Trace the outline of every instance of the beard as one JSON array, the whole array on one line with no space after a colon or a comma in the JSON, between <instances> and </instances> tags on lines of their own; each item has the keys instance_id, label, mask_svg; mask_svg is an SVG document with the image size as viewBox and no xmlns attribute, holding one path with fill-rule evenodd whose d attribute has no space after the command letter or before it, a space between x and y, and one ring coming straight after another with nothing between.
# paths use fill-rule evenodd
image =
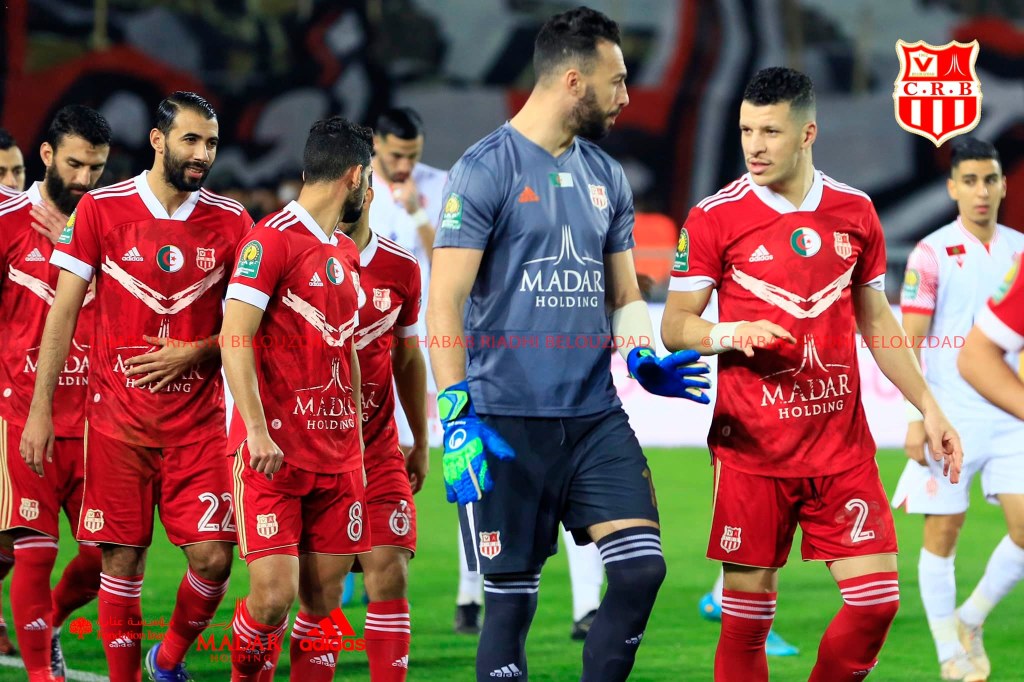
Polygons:
<instances>
[{"instance_id":1,"label":"beard","mask_svg":"<svg viewBox=\"0 0 1024 682\"><path fill-rule=\"evenodd\" d=\"M349 194L342 208L342 215L340 221L342 224L353 225L359 221L364 212L364 205L368 183L363 181L361 187Z\"/></svg>"},{"instance_id":2,"label":"beard","mask_svg":"<svg viewBox=\"0 0 1024 682\"><path fill-rule=\"evenodd\" d=\"M79 201L84 193L95 187L79 184L66 184L54 166L50 166L46 170L44 177L44 184L46 192L57 208L65 215L71 215L75 210Z\"/></svg>"},{"instance_id":3,"label":"beard","mask_svg":"<svg viewBox=\"0 0 1024 682\"><path fill-rule=\"evenodd\" d=\"M610 129L608 118L609 112L602 111L598 104L595 91L591 86L587 86L584 96L574 106L570 114L570 125L575 135L591 140L599 140L606 136Z\"/></svg>"},{"instance_id":4,"label":"beard","mask_svg":"<svg viewBox=\"0 0 1024 682\"><path fill-rule=\"evenodd\" d=\"M200 189L208 176L210 168L208 164L186 160L180 157L174 156L171 151L167 149L163 160L164 174L167 182L179 192L194 192ZM185 172L190 169L202 171L201 177L194 180L186 177Z\"/></svg>"}]
</instances>

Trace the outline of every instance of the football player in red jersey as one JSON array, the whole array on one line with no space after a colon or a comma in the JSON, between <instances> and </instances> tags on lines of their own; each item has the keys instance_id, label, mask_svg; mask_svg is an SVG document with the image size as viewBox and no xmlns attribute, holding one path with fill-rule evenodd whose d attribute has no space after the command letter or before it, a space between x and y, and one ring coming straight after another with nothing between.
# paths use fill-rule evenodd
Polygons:
<instances>
[{"instance_id":1,"label":"football player in red jersey","mask_svg":"<svg viewBox=\"0 0 1024 682\"><path fill-rule=\"evenodd\" d=\"M94 545L80 545L78 555L69 563L57 588L50 594L50 578L58 552L57 540L61 507L75 525L81 509L84 472L84 412L88 375L87 350L90 344L93 306L87 304L80 317L82 324L74 338L74 351L62 370L56 396L54 459L45 463L43 477L29 468L12 445L19 442L33 392L36 355L59 271L47 264L56 239L32 229L36 209L46 202L55 204L61 212L71 213L83 194L97 185L109 155L111 131L104 117L88 107L72 105L57 111L40 151L46 170L44 181L33 184L28 191L0 205L0 318L8 322L0 342L0 441L6 445L1 466L11 487L0 503L0 529L5 539L14 539L14 556L17 566L11 586L11 602L23 659L30 681L64 680L64 666L59 644L59 631L67 615L95 597L100 583L100 549Z\"/></svg>"},{"instance_id":2,"label":"football player in red jersey","mask_svg":"<svg viewBox=\"0 0 1024 682\"><path fill-rule=\"evenodd\" d=\"M340 612L341 583L357 555L371 550L366 511L359 366L354 337L359 317L359 253L351 239L335 230L346 214L361 209L368 184L372 131L336 116L313 124L302 155L304 184L297 199L262 221L238 248L237 266L228 289L221 343L226 375L235 403L228 439L235 456L234 473L239 545L250 571L250 593L237 605L233 625L236 641L232 656L232 680L258 680L280 650L280 638L296 595L300 603L290 641L291 680L332 680L343 635L355 634Z\"/></svg>"},{"instance_id":3,"label":"football player in red jersey","mask_svg":"<svg viewBox=\"0 0 1024 682\"><path fill-rule=\"evenodd\" d=\"M791 69L773 67L758 72L746 87L738 122L748 173L692 209L682 229L661 333L668 349L690 348L706 354L723 353L719 360L719 395L708 440L715 468L715 503L708 557L725 564L722 627L715 663L716 681L768 680L764 643L776 611L777 573L787 558L797 523L803 529L803 558L827 563L845 601L822 638L811 682L860 681L873 668L899 605L895 528L874 458L876 450L861 406L855 329L869 339L903 336L883 291L886 268L884 236L870 197L815 170L810 152L817 133L813 87L808 77ZM963 457L959 438L928 389L911 349L869 344L880 369L922 413L931 452L943 461L951 482L957 482ZM716 326L700 318L714 288L719 288L719 322Z\"/></svg>"},{"instance_id":4,"label":"football player in red jersey","mask_svg":"<svg viewBox=\"0 0 1024 682\"><path fill-rule=\"evenodd\" d=\"M15 140L6 129L0 128L0 199L11 197L23 191L25 183L25 166L23 154Z\"/></svg>"},{"instance_id":5,"label":"football player in red jersey","mask_svg":"<svg viewBox=\"0 0 1024 682\"><path fill-rule=\"evenodd\" d=\"M87 406L85 490L77 538L101 544L104 559L98 607L111 682L135 682L141 678L141 588L147 548L151 544L154 508L158 505L168 538L184 550L188 563L165 638L148 653L145 665L150 678L159 682L188 679L182 663L186 652L209 622L226 591L236 533L233 521L230 465L225 456L224 399L216 337L220 326L222 301L237 244L253 222L240 204L202 189L219 141L217 116L208 102L193 92L175 92L160 103L150 142L156 152L153 167L139 176L84 195L57 242L50 262L62 268L41 343L35 390L20 449L28 465L40 473L53 448L53 397L89 283L96 276L96 325L89 356L91 370Z\"/></svg>"},{"instance_id":6,"label":"football player in red jersey","mask_svg":"<svg viewBox=\"0 0 1024 682\"><path fill-rule=\"evenodd\" d=\"M357 219L341 224L342 231L352 239L360 251L360 324L355 335L362 379L363 433L365 452L367 515L373 548L370 553L358 556L357 565L363 572L369 600L365 624L365 638L372 682L405 682L411 635L408 591L408 564L416 549L416 514L412 495L421 489L429 467L426 404L426 364L416 340L421 293L420 266L412 253L370 229L370 208L374 192L371 187ZM415 438L415 444L405 456L398 443L393 382Z\"/></svg>"}]
</instances>

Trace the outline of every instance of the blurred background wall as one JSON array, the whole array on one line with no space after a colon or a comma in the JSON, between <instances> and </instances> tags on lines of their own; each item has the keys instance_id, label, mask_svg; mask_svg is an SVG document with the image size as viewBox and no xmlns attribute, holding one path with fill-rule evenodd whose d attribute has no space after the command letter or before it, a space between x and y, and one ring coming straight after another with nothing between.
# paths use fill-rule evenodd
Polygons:
<instances>
[{"instance_id":1,"label":"blurred background wall","mask_svg":"<svg viewBox=\"0 0 1024 682\"><path fill-rule=\"evenodd\" d=\"M278 208L294 185L309 123L334 112L368 123L387 105L410 105L421 111L427 125L424 162L447 169L466 147L508 118L525 98L533 81L530 62L534 34L548 16L578 3L547 0L10 0L2 11L0 63L0 124L15 134L29 162L29 179L41 177L37 148L52 112L71 101L95 106L109 118L117 138L105 185L135 174L153 162L147 137L156 103L172 89L195 89L219 109L222 143L208 186L242 200L256 217ZM820 134L814 153L817 168L872 195L888 234L891 293L898 289L906 256L915 241L956 214L944 191L949 150L901 130L893 118L892 90L899 68L895 40L942 42L980 40L978 67L984 97L982 120L974 134L996 143L1011 184L1001 221L1024 230L1024 0L590 0L589 5L614 17L622 26L631 102L603 146L626 166L640 210L651 214L638 229L638 268L665 283L678 228L689 207L743 172L736 121L743 85L758 67L783 64L806 71L817 85Z\"/></svg>"}]
</instances>

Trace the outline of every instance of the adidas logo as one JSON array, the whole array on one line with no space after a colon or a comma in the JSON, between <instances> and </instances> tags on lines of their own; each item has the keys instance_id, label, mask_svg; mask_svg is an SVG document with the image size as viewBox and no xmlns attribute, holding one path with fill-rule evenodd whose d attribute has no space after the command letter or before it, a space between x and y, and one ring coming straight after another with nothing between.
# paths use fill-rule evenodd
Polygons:
<instances>
[{"instance_id":1,"label":"adidas logo","mask_svg":"<svg viewBox=\"0 0 1024 682\"><path fill-rule=\"evenodd\" d=\"M108 644L108 648L130 648L135 646L135 644L131 638L125 635L113 640Z\"/></svg>"},{"instance_id":2,"label":"adidas logo","mask_svg":"<svg viewBox=\"0 0 1024 682\"><path fill-rule=\"evenodd\" d=\"M335 668L336 664L333 655L328 654L325 654L312 658L310 662L316 665L320 665L326 667Z\"/></svg>"},{"instance_id":3,"label":"adidas logo","mask_svg":"<svg viewBox=\"0 0 1024 682\"><path fill-rule=\"evenodd\" d=\"M121 259L124 262L142 262L144 259L137 247L133 247L129 251L124 254Z\"/></svg>"},{"instance_id":4,"label":"adidas logo","mask_svg":"<svg viewBox=\"0 0 1024 682\"><path fill-rule=\"evenodd\" d=\"M24 259L25 261L30 262L43 262L46 260L38 248L34 248Z\"/></svg>"},{"instance_id":5,"label":"adidas logo","mask_svg":"<svg viewBox=\"0 0 1024 682\"><path fill-rule=\"evenodd\" d=\"M46 622L41 618L37 618L37 619L29 623L24 626L24 630L31 631L40 631L44 630L48 627Z\"/></svg>"},{"instance_id":6,"label":"adidas logo","mask_svg":"<svg viewBox=\"0 0 1024 682\"><path fill-rule=\"evenodd\" d=\"M396 660L392 663L392 667L402 668L407 669L408 667L408 655L403 655L402 657Z\"/></svg>"},{"instance_id":7,"label":"adidas logo","mask_svg":"<svg viewBox=\"0 0 1024 682\"><path fill-rule=\"evenodd\" d=\"M495 678L515 678L523 676L523 672L514 664L510 664L494 671L490 672L490 677Z\"/></svg>"},{"instance_id":8,"label":"adidas logo","mask_svg":"<svg viewBox=\"0 0 1024 682\"><path fill-rule=\"evenodd\" d=\"M313 287L322 287L324 286L323 282L318 273L314 273L313 277L309 280L308 286Z\"/></svg>"},{"instance_id":9,"label":"adidas logo","mask_svg":"<svg viewBox=\"0 0 1024 682\"><path fill-rule=\"evenodd\" d=\"M539 197L531 187L526 186L518 198L518 203L531 203L540 201Z\"/></svg>"},{"instance_id":10,"label":"adidas logo","mask_svg":"<svg viewBox=\"0 0 1024 682\"><path fill-rule=\"evenodd\" d=\"M773 255L767 250L762 243L749 258L749 262L761 262L773 260Z\"/></svg>"}]
</instances>

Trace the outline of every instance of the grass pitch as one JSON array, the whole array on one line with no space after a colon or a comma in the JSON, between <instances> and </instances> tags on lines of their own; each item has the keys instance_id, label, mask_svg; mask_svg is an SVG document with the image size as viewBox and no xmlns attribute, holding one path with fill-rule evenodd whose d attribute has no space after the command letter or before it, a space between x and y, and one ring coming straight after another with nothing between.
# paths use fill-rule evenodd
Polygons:
<instances>
[{"instance_id":1,"label":"grass pitch","mask_svg":"<svg viewBox=\"0 0 1024 682\"><path fill-rule=\"evenodd\" d=\"M710 519L711 474L706 449L652 449L648 451L657 486L668 571L631 679L637 682L711 680L718 627L699 618L697 603L716 577L717 566L704 558ZM411 605L414 635L408 676L410 681L467 682L474 679L475 638L451 634L457 576L456 511L444 501L438 452L434 454L434 468L425 491L416 498L419 512L419 552L411 567ZM825 567L801 562L797 551L781 574L776 630L802 650L798 657L770 660L773 681L805 680L814 662L818 639L842 600ZM875 682L938 680L938 668L918 592L916 567L921 538L921 518L895 513L900 544L901 608L877 667L869 679ZM581 644L570 641L571 611L568 570L562 553L547 563L541 584L540 603L528 643L531 681L564 682L579 679ZM962 601L982 575L989 554L1006 531L1000 509L984 502L975 484L974 499L957 556L958 600ZM1024 628L1019 614L1024 613L1024 589L1018 588L993 612L986 626L986 643L993 665L993 680L1024 680L1024 648L1020 644ZM186 562L159 530L149 558L143 593L144 619L150 622L169 617ZM75 635L64 624L63 643L70 668L105 674L103 653L95 634ZM188 658L189 669L197 680L226 681L230 675L225 653L196 650ZM336 680L368 680L368 669L363 653L343 652L340 656ZM215 620L229 623L235 599L245 595L248 583L244 563L237 560L229 594ZM891 493L905 461L901 452L880 452L879 463L886 489ZM366 608L359 604L345 608L348 617L360 634ZM73 544L65 526L58 573L73 551ZM0 680L25 680L24 671L0 667ZM97 623L94 603L74 615ZM278 679L288 680L287 652L279 669ZM163 630L157 625L145 628L146 636L158 638ZM5 594L6 619L11 622Z\"/></svg>"}]
</instances>

